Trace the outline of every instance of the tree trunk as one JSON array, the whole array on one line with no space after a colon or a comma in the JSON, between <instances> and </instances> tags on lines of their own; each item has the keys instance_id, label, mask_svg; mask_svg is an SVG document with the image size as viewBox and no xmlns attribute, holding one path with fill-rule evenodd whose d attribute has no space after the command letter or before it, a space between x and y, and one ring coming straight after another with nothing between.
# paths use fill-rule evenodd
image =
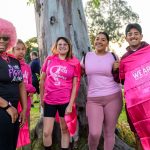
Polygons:
<instances>
[{"instance_id":1,"label":"tree trunk","mask_svg":"<svg viewBox=\"0 0 150 150\"><path fill-rule=\"evenodd\" d=\"M80 59L81 59L83 51L87 52L86 51L90 50L90 44L88 36L86 22L83 10L82 0L36 0L35 10L36 14L36 23L37 27L38 41L41 60L43 63L44 57L51 53L50 49L57 38L57 37L61 36L65 36L69 38L72 42L73 46L73 51L76 56Z\"/></svg>"},{"instance_id":2,"label":"tree trunk","mask_svg":"<svg viewBox=\"0 0 150 150\"><path fill-rule=\"evenodd\" d=\"M90 44L87 29L86 22L83 9L82 1L80 0L36 0L35 7L37 34L38 38L39 52L41 62L41 66L46 56L50 54L51 52L50 50L57 37L62 36L64 36L68 38L72 41L73 47L73 52L76 57L81 60L84 51L85 53L90 50ZM80 135L84 140L83 144L80 149L81 150L86 150L88 146L85 146L87 142L87 121L85 113L86 91L86 86L84 77L81 81L81 85L78 97L76 101L77 105L78 115L80 127ZM42 125L42 121L40 120L36 127L34 131L32 131L32 141L33 139L32 148L34 150L42 150L42 129L41 131ZM128 148L123 148L119 145L126 145L126 144L122 142L117 138L116 145L116 147L120 147L120 150L127 150L132 149L127 146L122 146ZM60 137L60 131L56 128L60 128L59 127L58 123L55 127L57 131L58 131L56 137Z\"/></svg>"}]
</instances>

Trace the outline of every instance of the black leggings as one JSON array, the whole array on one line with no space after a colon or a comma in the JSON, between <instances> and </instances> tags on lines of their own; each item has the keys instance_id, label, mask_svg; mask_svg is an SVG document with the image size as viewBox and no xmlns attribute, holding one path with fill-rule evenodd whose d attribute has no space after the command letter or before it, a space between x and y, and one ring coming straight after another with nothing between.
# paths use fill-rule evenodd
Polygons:
<instances>
[{"instance_id":1,"label":"black leggings","mask_svg":"<svg viewBox=\"0 0 150 150\"><path fill-rule=\"evenodd\" d=\"M19 123L18 119L13 125L11 122L11 118L8 113L4 110L0 108L0 150L16 150L17 141L18 137L19 129Z\"/></svg>"}]
</instances>

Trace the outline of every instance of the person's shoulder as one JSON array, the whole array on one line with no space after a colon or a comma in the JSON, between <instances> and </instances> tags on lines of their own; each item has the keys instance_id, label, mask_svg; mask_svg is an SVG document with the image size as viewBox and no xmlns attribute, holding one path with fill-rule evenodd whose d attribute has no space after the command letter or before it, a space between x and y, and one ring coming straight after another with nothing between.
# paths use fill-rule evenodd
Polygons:
<instances>
[{"instance_id":1,"label":"person's shoulder","mask_svg":"<svg viewBox=\"0 0 150 150\"><path fill-rule=\"evenodd\" d=\"M58 55L49 55L45 58L44 62L56 60L58 60Z\"/></svg>"},{"instance_id":2,"label":"person's shoulder","mask_svg":"<svg viewBox=\"0 0 150 150\"><path fill-rule=\"evenodd\" d=\"M123 55L121 58L121 60L122 60L130 55L131 53L132 52L128 51L124 54Z\"/></svg>"},{"instance_id":3,"label":"person's shoulder","mask_svg":"<svg viewBox=\"0 0 150 150\"><path fill-rule=\"evenodd\" d=\"M95 51L91 51L87 52L84 56L84 60L86 56L86 59L88 55L88 59L91 55L91 57L94 56L95 56Z\"/></svg>"},{"instance_id":4,"label":"person's shoulder","mask_svg":"<svg viewBox=\"0 0 150 150\"><path fill-rule=\"evenodd\" d=\"M19 60L15 58L15 56L11 54L7 54L10 60L11 58L11 61L14 61L19 63Z\"/></svg>"},{"instance_id":5,"label":"person's shoulder","mask_svg":"<svg viewBox=\"0 0 150 150\"><path fill-rule=\"evenodd\" d=\"M80 64L80 63L79 59L75 56L73 56L73 57L68 59L67 62L68 63L71 65L75 66L79 64Z\"/></svg>"},{"instance_id":6,"label":"person's shoulder","mask_svg":"<svg viewBox=\"0 0 150 150\"><path fill-rule=\"evenodd\" d=\"M31 69L29 64L25 63L25 66L29 69Z\"/></svg>"},{"instance_id":7,"label":"person's shoulder","mask_svg":"<svg viewBox=\"0 0 150 150\"><path fill-rule=\"evenodd\" d=\"M86 55L94 55L95 53L95 51L89 51L91 52L87 52Z\"/></svg>"}]
</instances>

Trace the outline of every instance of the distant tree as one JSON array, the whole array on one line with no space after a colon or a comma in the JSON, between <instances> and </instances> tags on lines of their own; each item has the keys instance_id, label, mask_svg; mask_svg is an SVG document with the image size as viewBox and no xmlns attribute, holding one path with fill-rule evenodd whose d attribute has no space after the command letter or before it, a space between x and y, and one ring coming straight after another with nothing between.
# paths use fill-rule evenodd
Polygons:
<instances>
[{"instance_id":1,"label":"distant tree","mask_svg":"<svg viewBox=\"0 0 150 150\"><path fill-rule=\"evenodd\" d=\"M90 0L87 4L85 9L89 34L91 42L92 43L95 36L99 31L106 31L110 36L112 42L116 42L120 45L123 41L124 37L124 32L123 27L130 22L139 22L139 17L137 13L133 12L131 6L129 6L127 2L123 0L101 0L99 4L99 0L94 0L97 7L93 6L93 0Z\"/></svg>"},{"instance_id":2,"label":"distant tree","mask_svg":"<svg viewBox=\"0 0 150 150\"><path fill-rule=\"evenodd\" d=\"M29 63L30 61L30 52L33 51L38 51L38 48L37 37L32 37L34 38L31 38L25 42L25 43L27 47L27 51L25 57L26 62Z\"/></svg>"}]
</instances>

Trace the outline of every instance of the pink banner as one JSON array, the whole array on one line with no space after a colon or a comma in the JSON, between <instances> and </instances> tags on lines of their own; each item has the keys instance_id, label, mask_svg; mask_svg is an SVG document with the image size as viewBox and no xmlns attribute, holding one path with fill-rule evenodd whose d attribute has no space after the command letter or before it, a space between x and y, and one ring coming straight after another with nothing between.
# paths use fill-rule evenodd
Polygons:
<instances>
[{"instance_id":1,"label":"pink banner","mask_svg":"<svg viewBox=\"0 0 150 150\"><path fill-rule=\"evenodd\" d=\"M132 54L121 61L120 66L120 77L121 79L125 79L124 86L125 98L128 112L132 122L140 138L144 150L150 150L150 46L148 46Z\"/></svg>"}]
</instances>

